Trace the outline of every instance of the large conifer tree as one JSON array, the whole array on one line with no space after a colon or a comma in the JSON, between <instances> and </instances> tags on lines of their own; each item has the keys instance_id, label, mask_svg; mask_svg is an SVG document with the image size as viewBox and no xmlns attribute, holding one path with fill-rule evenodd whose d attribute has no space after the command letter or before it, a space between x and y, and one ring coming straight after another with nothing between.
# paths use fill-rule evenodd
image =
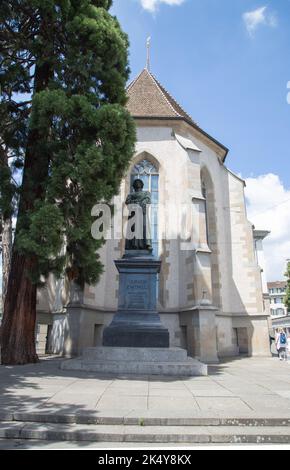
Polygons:
<instances>
[{"instance_id":1,"label":"large conifer tree","mask_svg":"<svg viewBox=\"0 0 290 470\"><path fill-rule=\"evenodd\" d=\"M97 282L102 269L96 253L101 244L90 236L92 206L98 201L111 199L118 191L120 181L133 153L135 134L133 120L124 108L126 97L125 87L128 76L127 54L128 42L117 21L109 12L111 0L5 0L1 2L0 25L1 96L0 117L7 116L1 122L1 145L9 150L10 163L9 167L0 164L0 211L10 211L16 200L17 221L2 326L2 364L23 364L37 361L35 346L36 296L38 283L51 272L58 274L64 270L71 281L81 284ZM21 184L18 188L19 173L22 172Z\"/></svg>"}]
</instances>

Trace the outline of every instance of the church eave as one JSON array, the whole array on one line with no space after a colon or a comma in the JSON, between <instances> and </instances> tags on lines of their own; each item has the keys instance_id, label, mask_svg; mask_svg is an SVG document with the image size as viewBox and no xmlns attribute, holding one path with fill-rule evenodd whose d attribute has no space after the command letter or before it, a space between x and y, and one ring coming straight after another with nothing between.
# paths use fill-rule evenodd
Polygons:
<instances>
[{"instance_id":1,"label":"church eave","mask_svg":"<svg viewBox=\"0 0 290 470\"><path fill-rule=\"evenodd\" d=\"M223 158L223 162L225 161L227 156L229 152L229 149L222 144L217 140L202 129L191 120L186 118L187 117L179 116L174 117L170 116L137 116L133 115L132 117L136 120L147 120L151 121L155 120L168 121L181 121L185 122L203 135L208 139L218 146L219 148L223 150L224 153Z\"/></svg>"}]
</instances>

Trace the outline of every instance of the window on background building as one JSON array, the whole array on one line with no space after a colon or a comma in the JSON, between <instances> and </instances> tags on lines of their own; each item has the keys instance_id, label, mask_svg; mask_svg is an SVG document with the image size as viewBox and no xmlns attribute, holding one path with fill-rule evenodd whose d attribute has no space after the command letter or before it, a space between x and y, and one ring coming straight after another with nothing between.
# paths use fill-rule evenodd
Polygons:
<instances>
[{"instance_id":1,"label":"window on background building","mask_svg":"<svg viewBox=\"0 0 290 470\"><path fill-rule=\"evenodd\" d=\"M280 308L279 307L276 311L276 314L279 316L283 316L284 314L284 309Z\"/></svg>"},{"instance_id":2,"label":"window on background building","mask_svg":"<svg viewBox=\"0 0 290 470\"><path fill-rule=\"evenodd\" d=\"M159 173L157 169L154 164L147 160L142 160L134 166L131 175L131 190L133 190L133 183L135 179L141 179L144 184L144 191L149 191L151 194L151 202L150 212L151 228L152 244L153 252L154 256L158 257L158 213L159 191Z\"/></svg>"}]
</instances>

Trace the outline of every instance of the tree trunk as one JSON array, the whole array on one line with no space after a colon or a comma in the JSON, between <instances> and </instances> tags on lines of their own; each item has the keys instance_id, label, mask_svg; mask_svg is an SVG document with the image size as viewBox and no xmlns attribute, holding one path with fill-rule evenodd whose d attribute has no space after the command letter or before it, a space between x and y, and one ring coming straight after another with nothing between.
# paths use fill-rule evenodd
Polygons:
<instances>
[{"instance_id":1,"label":"tree trunk","mask_svg":"<svg viewBox=\"0 0 290 470\"><path fill-rule=\"evenodd\" d=\"M22 255L17 250L17 237L23 218L28 211L33 211L36 202L43 201L45 197L45 182L48 175L49 163L49 155L41 146L49 137L49 128L44 135L37 128L29 131L25 155L25 161L23 173L23 179L19 204L18 217L12 254L11 265L5 302L1 333L1 364L10 365L33 363L38 361L35 342L37 287L31 280L29 275L37 265L37 259L31 255ZM49 62L45 62L40 65L36 65L35 71L34 94L46 89L53 72Z\"/></svg>"},{"instance_id":2,"label":"tree trunk","mask_svg":"<svg viewBox=\"0 0 290 470\"><path fill-rule=\"evenodd\" d=\"M5 219L3 217L2 226L2 304L4 307L6 293L7 293L8 280L10 269L11 260L12 246L12 217Z\"/></svg>"},{"instance_id":3,"label":"tree trunk","mask_svg":"<svg viewBox=\"0 0 290 470\"><path fill-rule=\"evenodd\" d=\"M32 259L20 255L14 250L11 262L11 268L9 277L8 288L4 306L4 315L2 323L2 364L23 364L37 362L38 359L35 348L35 332L36 310L36 299L37 289L36 285L32 283L27 275L33 268L34 262Z\"/></svg>"},{"instance_id":4,"label":"tree trunk","mask_svg":"<svg viewBox=\"0 0 290 470\"><path fill-rule=\"evenodd\" d=\"M32 282L29 275L37 265L37 259L32 256L20 254L17 249L17 240L19 227L24 213L33 209L34 201L43 199L44 195L43 183L45 179L44 174L45 172L47 177L48 165L46 160L35 152L34 142L37 142L37 134L34 130L29 137L28 142L25 163L21 197L15 236L12 253L11 264L3 312L3 316L1 332L1 358L2 364L10 365L32 363L38 360L36 352L35 342L37 288L36 284Z\"/></svg>"}]
</instances>

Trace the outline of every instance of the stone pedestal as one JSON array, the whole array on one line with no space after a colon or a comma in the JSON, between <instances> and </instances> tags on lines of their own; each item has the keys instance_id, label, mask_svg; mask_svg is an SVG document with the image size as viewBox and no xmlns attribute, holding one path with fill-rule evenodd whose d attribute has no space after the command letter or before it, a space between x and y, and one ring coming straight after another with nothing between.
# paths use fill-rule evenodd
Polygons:
<instances>
[{"instance_id":1,"label":"stone pedestal","mask_svg":"<svg viewBox=\"0 0 290 470\"><path fill-rule=\"evenodd\" d=\"M149 252L145 251L132 251L126 252L125 256L120 260L115 261L116 266L120 275L119 288L119 295L118 310L111 324L104 330L103 341L103 346L110 347L132 347L155 348L169 348L169 332L161 323L159 315L156 308L157 298L157 275L160 271L161 265L161 261L156 260Z\"/></svg>"}]
</instances>

